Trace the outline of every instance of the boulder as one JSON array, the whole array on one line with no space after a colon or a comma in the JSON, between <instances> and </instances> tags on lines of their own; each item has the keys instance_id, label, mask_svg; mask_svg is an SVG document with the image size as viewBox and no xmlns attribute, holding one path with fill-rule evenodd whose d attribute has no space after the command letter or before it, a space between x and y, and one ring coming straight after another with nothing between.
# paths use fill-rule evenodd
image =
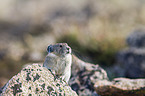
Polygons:
<instances>
[{"instance_id":1,"label":"boulder","mask_svg":"<svg viewBox=\"0 0 145 96\"><path fill-rule=\"evenodd\" d=\"M99 96L96 92L94 88L94 84L99 80L104 80L104 79L108 80L107 73L98 65L88 63L81 60L75 56L73 54L72 58L73 57L71 76L70 81L69 79L69 84L73 90L77 92L79 95L80 96Z\"/></svg>"},{"instance_id":2,"label":"boulder","mask_svg":"<svg viewBox=\"0 0 145 96\"><path fill-rule=\"evenodd\" d=\"M117 74L122 73L119 71L124 71L122 72L123 74L121 76L132 78L134 78L145 77L145 49L143 48L130 48L122 50L118 53L117 58L117 63L119 63L115 66L118 66L123 69L119 70L115 70L117 71Z\"/></svg>"},{"instance_id":3,"label":"boulder","mask_svg":"<svg viewBox=\"0 0 145 96\"><path fill-rule=\"evenodd\" d=\"M141 29L137 29L139 30L136 30L127 37L126 41L129 46L130 47L134 47L138 48L145 47L145 30Z\"/></svg>"},{"instance_id":4,"label":"boulder","mask_svg":"<svg viewBox=\"0 0 145 96\"><path fill-rule=\"evenodd\" d=\"M128 47L128 48L123 49L118 52L117 55L116 64L113 69L116 74L116 76L122 77L133 78L140 78L145 77L145 30L143 30L139 29L141 30L136 30L136 31L132 33L128 36L126 41L129 46Z\"/></svg>"},{"instance_id":5,"label":"boulder","mask_svg":"<svg viewBox=\"0 0 145 96\"><path fill-rule=\"evenodd\" d=\"M4 87L1 95L8 96L13 96L11 95L17 96L21 95L26 96L34 96L38 95L45 96L55 96L53 95L60 96L77 96L77 94L70 88L66 82L61 80L62 79L56 78L55 78L53 73L47 69L38 64L32 64L34 65L29 65L21 70L18 74L12 77Z\"/></svg>"},{"instance_id":6,"label":"boulder","mask_svg":"<svg viewBox=\"0 0 145 96\"><path fill-rule=\"evenodd\" d=\"M98 94L102 96L144 96L145 94L145 79L133 79L121 78L117 78L112 81L105 80L101 80L97 81L95 85L94 86L95 89Z\"/></svg>"}]
</instances>

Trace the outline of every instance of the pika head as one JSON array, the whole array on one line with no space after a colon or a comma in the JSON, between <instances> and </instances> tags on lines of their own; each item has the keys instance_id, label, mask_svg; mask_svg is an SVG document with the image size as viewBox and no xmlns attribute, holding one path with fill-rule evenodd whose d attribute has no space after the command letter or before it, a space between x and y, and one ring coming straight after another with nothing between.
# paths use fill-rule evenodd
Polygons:
<instances>
[{"instance_id":1,"label":"pika head","mask_svg":"<svg viewBox=\"0 0 145 96\"><path fill-rule=\"evenodd\" d=\"M67 54L71 54L71 48L66 44L68 43L58 43L54 45L49 45L47 49L48 54L51 53L52 53L59 56L66 56Z\"/></svg>"},{"instance_id":2,"label":"pika head","mask_svg":"<svg viewBox=\"0 0 145 96\"><path fill-rule=\"evenodd\" d=\"M45 68L53 70L55 71L55 75L58 77L60 77L67 82L68 82L69 79L71 74L71 65L72 61L71 48L66 44L68 43L56 43L58 44L50 45L48 46L47 51L48 53L43 64L43 67L47 67Z\"/></svg>"}]
</instances>

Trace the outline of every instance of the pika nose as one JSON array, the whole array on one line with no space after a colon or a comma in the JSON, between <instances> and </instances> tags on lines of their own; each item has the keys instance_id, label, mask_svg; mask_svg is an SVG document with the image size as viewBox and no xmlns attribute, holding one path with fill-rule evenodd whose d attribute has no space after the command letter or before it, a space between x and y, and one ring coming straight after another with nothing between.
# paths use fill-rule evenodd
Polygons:
<instances>
[{"instance_id":1,"label":"pika nose","mask_svg":"<svg viewBox=\"0 0 145 96\"><path fill-rule=\"evenodd\" d=\"M71 48L68 47L65 49L69 50Z\"/></svg>"},{"instance_id":2,"label":"pika nose","mask_svg":"<svg viewBox=\"0 0 145 96\"><path fill-rule=\"evenodd\" d=\"M71 53L71 48L69 47L65 48L67 49L67 53Z\"/></svg>"}]
</instances>

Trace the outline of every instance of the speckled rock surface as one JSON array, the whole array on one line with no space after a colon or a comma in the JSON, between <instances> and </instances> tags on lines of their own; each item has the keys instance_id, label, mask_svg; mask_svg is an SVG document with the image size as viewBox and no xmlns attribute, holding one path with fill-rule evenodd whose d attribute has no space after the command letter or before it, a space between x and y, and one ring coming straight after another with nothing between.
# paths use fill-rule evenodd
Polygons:
<instances>
[{"instance_id":1,"label":"speckled rock surface","mask_svg":"<svg viewBox=\"0 0 145 96\"><path fill-rule=\"evenodd\" d=\"M106 80L100 80L96 82L95 86L94 86L97 93L102 96L145 96L145 79L133 79L121 78L117 78L115 79L111 82Z\"/></svg>"},{"instance_id":2,"label":"speckled rock surface","mask_svg":"<svg viewBox=\"0 0 145 96\"><path fill-rule=\"evenodd\" d=\"M71 77L69 81L69 84L73 90L77 92L79 96L99 96L96 92L94 88L95 81L96 83L99 80L108 79L106 72L98 65L94 65L94 64L87 63L81 60L80 59L73 55L72 57L73 57Z\"/></svg>"},{"instance_id":3,"label":"speckled rock surface","mask_svg":"<svg viewBox=\"0 0 145 96\"><path fill-rule=\"evenodd\" d=\"M21 95L26 96L49 96L47 95L52 96L77 96L77 95L65 82L59 79L55 79L53 75L52 75L50 71L40 65L36 64L32 64L34 65L29 65L21 70L21 72L11 78L3 89L3 91L1 95L8 96L17 96Z\"/></svg>"}]
</instances>

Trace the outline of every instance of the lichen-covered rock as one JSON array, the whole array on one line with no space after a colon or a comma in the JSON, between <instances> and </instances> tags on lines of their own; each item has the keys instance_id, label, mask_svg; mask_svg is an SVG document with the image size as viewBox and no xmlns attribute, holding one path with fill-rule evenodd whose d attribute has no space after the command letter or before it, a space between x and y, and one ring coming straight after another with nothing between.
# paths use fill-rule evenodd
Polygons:
<instances>
[{"instance_id":1,"label":"lichen-covered rock","mask_svg":"<svg viewBox=\"0 0 145 96\"><path fill-rule=\"evenodd\" d=\"M111 82L106 80L98 80L95 85L96 86L94 86L97 93L102 96L145 96L145 79L133 79L121 78L117 78L115 79Z\"/></svg>"},{"instance_id":2,"label":"lichen-covered rock","mask_svg":"<svg viewBox=\"0 0 145 96\"><path fill-rule=\"evenodd\" d=\"M17 96L21 95L26 96L39 96L37 95L44 96L59 96L77 96L77 94L72 90L71 89L65 82L60 79L56 78L54 78L53 74L49 70L45 68L40 65L36 64L32 64L34 65L29 65L21 70L21 72L11 78L8 82L3 89L3 91L1 95L8 96Z\"/></svg>"},{"instance_id":3,"label":"lichen-covered rock","mask_svg":"<svg viewBox=\"0 0 145 96\"><path fill-rule=\"evenodd\" d=\"M71 77L69 83L69 84L73 90L77 92L79 95L80 96L99 96L96 92L94 88L95 81L96 83L99 80L108 79L106 72L98 65L94 65L94 64L87 63L79 59L75 56L73 54L72 58L73 57Z\"/></svg>"}]
</instances>

